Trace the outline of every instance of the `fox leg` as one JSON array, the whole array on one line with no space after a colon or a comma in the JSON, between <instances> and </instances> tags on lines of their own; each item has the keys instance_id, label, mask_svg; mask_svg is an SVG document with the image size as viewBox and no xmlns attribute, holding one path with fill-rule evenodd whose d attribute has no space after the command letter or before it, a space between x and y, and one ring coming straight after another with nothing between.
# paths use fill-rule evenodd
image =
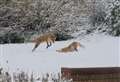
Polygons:
<instances>
[{"instance_id":1,"label":"fox leg","mask_svg":"<svg viewBox=\"0 0 120 82\"><path fill-rule=\"evenodd\" d=\"M55 43L55 39L52 39L52 42Z\"/></svg>"},{"instance_id":2,"label":"fox leg","mask_svg":"<svg viewBox=\"0 0 120 82\"><path fill-rule=\"evenodd\" d=\"M78 49L76 47L75 50L76 51L78 52Z\"/></svg>"},{"instance_id":3,"label":"fox leg","mask_svg":"<svg viewBox=\"0 0 120 82\"><path fill-rule=\"evenodd\" d=\"M47 47L46 48L50 47L52 44L50 41L50 45L47 41Z\"/></svg>"},{"instance_id":4,"label":"fox leg","mask_svg":"<svg viewBox=\"0 0 120 82\"><path fill-rule=\"evenodd\" d=\"M52 44L52 40L50 38L49 40L45 42L47 42L47 47L46 48L50 47Z\"/></svg>"},{"instance_id":5,"label":"fox leg","mask_svg":"<svg viewBox=\"0 0 120 82\"><path fill-rule=\"evenodd\" d=\"M52 43L51 41L49 47L53 44Z\"/></svg>"},{"instance_id":6,"label":"fox leg","mask_svg":"<svg viewBox=\"0 0 120 82\"><path fill-rule=\"evenodd\" d=\"M47 44L46 48L50 47L49 46L48 40L47 42L46 40Z\"/></svg>"},{"instance_id":7,"label":"fox leg","mask_svg":"<svg viewBox=\"0 0 120 82\"><path fill-rule=\"evenodd\" d=\"M33 49L32 48L32 52L36 50L35 49L39 46L40 43L36 43Z\"/></svg>"}]
</instances>

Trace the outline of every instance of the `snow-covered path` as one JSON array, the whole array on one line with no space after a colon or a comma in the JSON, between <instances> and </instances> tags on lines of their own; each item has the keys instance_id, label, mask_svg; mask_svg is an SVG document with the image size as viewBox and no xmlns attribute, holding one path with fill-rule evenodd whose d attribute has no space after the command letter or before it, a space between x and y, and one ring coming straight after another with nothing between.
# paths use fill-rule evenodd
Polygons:
<instances>
[{"instance_id":1,"label":"snow-covered path","mask_svg":"<svg viewBox=\"0 0 120 82\"><path fill-rule=\"evenodd\" d=\"M46 44L42 44L33 52L31 51L34 45L33 43L15 44L8 44L0 45L2 54L0 56L2 58L1 61L2 66L6 68L6 70L12 71L16 71L18 67L19 68L22 70L27 71L32 71L45 73L48 72L60 72L60 68L63 67L73 67L71 68L78 67L116 67L120 67L120 63L119 58L120 58L119 47L119 40L120 38L110 37L104 36L106 37L100 36L93 36L89 38L93 38L92 40L86 39L88 40L82 39L84 40L75 40L63 41L57 42L54 44L48 49L44 48L46 47ZM56 52L56 50L66 46L72 42L74 41L78 41L82 43L85 47L86 48L81 48L80 47L79 52L65 53L60 53Z\"/></svg>"}]
</instances>

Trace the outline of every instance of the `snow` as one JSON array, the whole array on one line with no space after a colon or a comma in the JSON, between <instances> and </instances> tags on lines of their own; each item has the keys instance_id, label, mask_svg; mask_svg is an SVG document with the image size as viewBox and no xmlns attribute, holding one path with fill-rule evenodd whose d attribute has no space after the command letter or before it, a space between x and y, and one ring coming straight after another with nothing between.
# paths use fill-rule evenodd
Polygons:
<instances>
[{"instance_id":1,"label":"snow","mask_svg":"<svg viewBox=\"0 0 120 82\"><path fill-rule=\"evenodd\" d=\"M11 71L13 72L18 70L18 67L21 72L23 70L27 72L32 72L47 73L47 72L51 73L55 72L54 73L60 72L61 67L68 67L77 68L96 67L120 67L120 55L119 51L120 43L120 37L114 37L99 35L94 35L92 36L88 36L81 40L80 38L66 41L59 41L54 43L51 48L46 49L46 44L42 44L33 52L32 53L32 49L34 45L33 43L15 44L6 44L0 45L1 52L0 59L1 57L0 63L2 67L6 68L6 70ZM55 51L57 50L68 45L74 41L78 41L85 46L85 48L81 48L80 47L79 52L63 53L59 53Z\"/></svg>"}]
</instances>

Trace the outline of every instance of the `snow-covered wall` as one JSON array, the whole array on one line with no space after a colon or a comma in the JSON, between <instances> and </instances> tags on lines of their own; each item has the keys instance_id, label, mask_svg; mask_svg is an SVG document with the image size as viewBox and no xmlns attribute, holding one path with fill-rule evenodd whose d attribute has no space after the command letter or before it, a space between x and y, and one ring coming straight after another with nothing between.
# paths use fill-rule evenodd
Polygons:
<instances>
[{"instance_id":1,"label":"snow-covered wall","mask_svg":"<svg viewBox=\"0 0 120 82\"><path fill-rule=\"evenodd\" d=\"M1 47L2 45L2 53L1 58L2 56L2 61L1 65L7 69L5 70L12 71L16 71L18 67L21 70L27 71L44 72L42 73L51 72L60 72L60 68L63 67L73 67L71 68L78 67L80 68L85 67L120 67L119 54L119 45L118 47L119 42L119 38L117 37L101 36L96 35L94 36L85 37L87 38L81 40L77 39L65 41L56 42L48 49L45 48L46 44L42 44L35 50L37 51L32 52L32 47L33 49L34 44L30 43L20 44L10 44L0 45ZM81 48L80 47L79 52L64 53L60 53L56 52L56 50L66 46L72 42L75 41L81 42L85 47L86 48Z\"/></svg>"}]
</instances>

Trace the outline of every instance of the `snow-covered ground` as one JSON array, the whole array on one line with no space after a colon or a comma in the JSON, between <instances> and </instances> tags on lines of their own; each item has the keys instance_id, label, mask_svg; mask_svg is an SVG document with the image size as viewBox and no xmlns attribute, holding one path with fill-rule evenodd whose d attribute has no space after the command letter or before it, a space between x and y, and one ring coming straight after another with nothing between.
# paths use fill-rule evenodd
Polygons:
<instances>
[{"instance_id":1,"label":"snow-covered ground","mask_svg":"<svg viewBox=\"0 0 120 82\"><path fill-rule=\"evenodd\" d=\"M75 67L79 68L90 67L120 67L120 55L119 51L120 41L120 37L113 37L101 35L92 35L94 36L89 36L81 40L77 39L73 40L63 41L56 42L50 48L46 49L46 44L42 44L33 52L32 53L32 49L34 45L33 43L15 44L8 44L0 45L1 52L0 57L1 60L0 60L2 67L6 68L6 70L11 71L16 71L18 67L21 71L22 70L29 72L30 71L43 73L50 72L60 72L60 68L63 67L70 67L74 68ZM81 48L80 47L79 52L64 53L60 53L56 52L56 50L66 46L72 42L74 41L78 41L85 46L85 48Z\"/></svg>"}]
</instances>

